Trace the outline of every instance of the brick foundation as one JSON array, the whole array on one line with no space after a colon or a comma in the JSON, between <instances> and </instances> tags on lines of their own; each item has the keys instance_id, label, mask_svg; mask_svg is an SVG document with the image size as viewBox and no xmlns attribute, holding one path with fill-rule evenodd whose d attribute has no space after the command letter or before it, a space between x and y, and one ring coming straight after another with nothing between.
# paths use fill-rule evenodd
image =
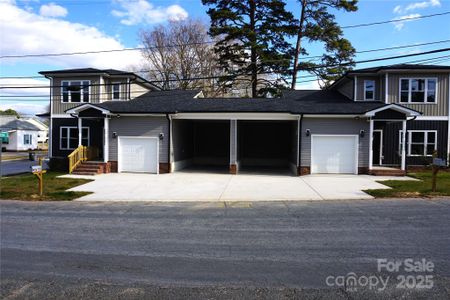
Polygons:
<instances>
[{"instance_id":1,"label":"brick foundation","mask_svg":"<svg viewBox=\"0 0 450 300\"><path fill-rule=\"evenodd\" d=\"M165 173L169 173L171 172L171 168L169 163L159 163L159 173L161 174Z\"/></svg>"},{"instance_id":2,"label":"brick foundation","mask_svg":"<svg viewBox=\"0 0 450 300\"><path fill-rule=\"evenodd\" d=\"M118 165L117 161L108 161L106 165L105 166L105 173L117 173L118 171Z\"/></svg>"},{"instance_id":3,"label":"brick foundation","mask_svg":"<svg viewBox=\"0 0 450 300\"><path fill-rule=\"evenodd\" d=\"M369 172L368 167L358 167L358 174L368 174Z\"/></svg>"},{"instance_id":4,"label":"brick foundation","mask_svg":"<svg viewBox=\"0 0 450 300\"><path fill-rule=\"evenodd\" d=\"M237 165L235 164L231 164L229 167L229 173L232 174L237 174Z\"/></svg>"},{"instance_id":5,"label":"brick foundation","mask_svg":"<svg viewBox=\"0 0 450 300\"><path fill-rule=\"evenodd\" d=\"M298 166L297 169L297 175L302 176L306 175L311 174L310 167L306 167Z\"/></svg>"}]
</instances>

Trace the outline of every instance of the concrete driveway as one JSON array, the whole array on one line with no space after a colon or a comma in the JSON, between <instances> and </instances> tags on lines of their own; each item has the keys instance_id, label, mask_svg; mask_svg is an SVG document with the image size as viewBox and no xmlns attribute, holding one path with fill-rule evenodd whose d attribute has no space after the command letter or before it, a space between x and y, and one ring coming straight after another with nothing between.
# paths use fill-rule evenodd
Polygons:
<instances>
[{"instance_id":1,"label":"concrete driveway","mask_svg":"<svg viewBox=\"0 0 450 300\"><path fill-rule=\"evenodd\" d=\"M94 176L95 181L70 189L70 191L86 191L94 193L80 198L79 201L274 201L297 200L323 200L346 199L369 199L374 198L361 191L365 189L373 189L388 188L375 181L394 179L414 180L410 178L388 177L376 177L365 175L312 175L299 177L295 176L260 175L237 175L188 172L176 172L178 173L156 175L148 174L141 174L113 173Z\"/></svg>"}]
</instances>

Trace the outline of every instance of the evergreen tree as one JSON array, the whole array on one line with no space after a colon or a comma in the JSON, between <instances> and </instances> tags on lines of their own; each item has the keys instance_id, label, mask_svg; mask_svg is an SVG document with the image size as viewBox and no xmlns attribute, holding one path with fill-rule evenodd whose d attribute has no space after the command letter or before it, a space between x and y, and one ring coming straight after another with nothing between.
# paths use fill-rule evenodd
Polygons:
<instances>
[{"instance_id":1,"label":"evergreen tree","mask_svg":"<svg viewBox=\"0 0 450 300\"><path fill-rule=\"evenodd\" d=\"M219 65L227 76L223 76L222 81L232 82L239 78L250 76L251 82L251 96L256 97L268 91L276 89L276 83L260 74L271 72L278 75L290 75L289 69L294 49L287 39L296 35L297 22L292 13L286 10L284 1L278 0L202 0L203 4L210 7L207 12L211 20L210 35L218 41L215 49L219 59Z\"/></svg>"},{"instance_id":2,"label":"evergreen tree","mask_svg":"<svg viewBox=\"0 0 450 300\"><path fill-rule=\"evenodd\" d=\"M355 50L347 39L343 38L343 33L341 28L335 20L335 16L328 11L330 9L341 10L352 12L357 10L357 0L299 0L301 7L300 19L298 23L296 49L295 48L291 88L295 89L298 71L307 71L316 75L325 82L326 85L340 76L346 71L352 67L352 64L339 65L344 62L352 62L355 52ZM305 41L312 42L323 42L325 51L318 63L310 61L299 62L300 55L308 55L308 53L302 45Z\"/></svg>"}]
</instances>

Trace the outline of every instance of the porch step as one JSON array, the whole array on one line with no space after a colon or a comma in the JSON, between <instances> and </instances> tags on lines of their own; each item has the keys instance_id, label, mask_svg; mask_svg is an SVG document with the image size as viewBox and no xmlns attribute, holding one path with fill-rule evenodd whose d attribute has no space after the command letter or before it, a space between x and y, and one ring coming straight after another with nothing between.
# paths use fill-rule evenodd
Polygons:
<instances>
[{"instance_id":1,"label":"porch step","mask_svg":"<svg viewBox=\"0 0 450 300\"><path fill-rule=\"evenodd\" d=\"M406 172L402 170L394 169L387 169L389 170L383 169L378 170L376 169L372 169L374 170L369 170L369 175L378 176L405 176L406 174Z\"/></svg>"},{"instance_id":2,"label":"porch step","mask_svg":"<svg viewBox=\"0 0 450 300\"><path fill-rule=\"evenodd\" d=\"M82 162L72 173L72 174L83 175L95 175L103 173L104 167L104 163L100 162Z\"/></svg>"}]
</instances>

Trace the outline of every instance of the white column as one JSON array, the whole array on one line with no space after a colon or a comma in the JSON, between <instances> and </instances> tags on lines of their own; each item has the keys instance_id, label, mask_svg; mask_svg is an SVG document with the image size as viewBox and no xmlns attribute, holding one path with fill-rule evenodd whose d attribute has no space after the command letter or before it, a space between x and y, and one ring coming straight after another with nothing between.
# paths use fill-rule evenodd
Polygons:
<instances>
[{"instance_id":1,"label":"white column","mask_svg":"<svg viewBox=\"0 0 450 300\"><path fill-rule=\"evenodd\" d=\"M385 76L385 103L389 103L389 80L388 73L386 73Z\"/></svg>"},{"instance_id":2,"label":"white column","mask_svg":"<svg viewBox=\"0 0 450 300\"><path fill-rule=\"evenodd\" d=\"M353 90L354 94L354 99L352 100L356 101L357 99L357 76L355 76L354 79L354 92Z\"/></svg>"},{"instance_id":3,"label":"white column","mask_svg":"<svg viewBox=\"0 0 450 300\"><path fill-rule=\"evenodd\" d=\"M103 154L104 158L104 162L108 162L109 158L109 120L106 116L104 119L104 149Z\"/></svg>"},{"instance_id":4,"label":"white column","mask_svg":"<svg viewBox=\"0 0 450 300\"><path fill-rule=\"evenodd\" d=\"M81 146L82 144L82 118L80 117L78 117L78 146Z\"/></svg>"},{"instance_id":5,"label":"white column","mask_svg":"<svg viewBox=\"0 0 450 300\"><path fill-rule=\"evenodd\" d=\"M374 120L372 119L370 119L369 135L369 169L370 171L373 167L373 140L374 124Z\"/></svg>"},{"instance_id":6,"label":"white column","mask_svg":"<svg viewBox=\"0 0 450 300\"><path fill-rule=\"evenodd\" d=\"M406 168L406 138L407 124L405 119L403 122L402 120L402 140L401 159L401 170L405 170Z\"/></svg>"}]
</instances>

